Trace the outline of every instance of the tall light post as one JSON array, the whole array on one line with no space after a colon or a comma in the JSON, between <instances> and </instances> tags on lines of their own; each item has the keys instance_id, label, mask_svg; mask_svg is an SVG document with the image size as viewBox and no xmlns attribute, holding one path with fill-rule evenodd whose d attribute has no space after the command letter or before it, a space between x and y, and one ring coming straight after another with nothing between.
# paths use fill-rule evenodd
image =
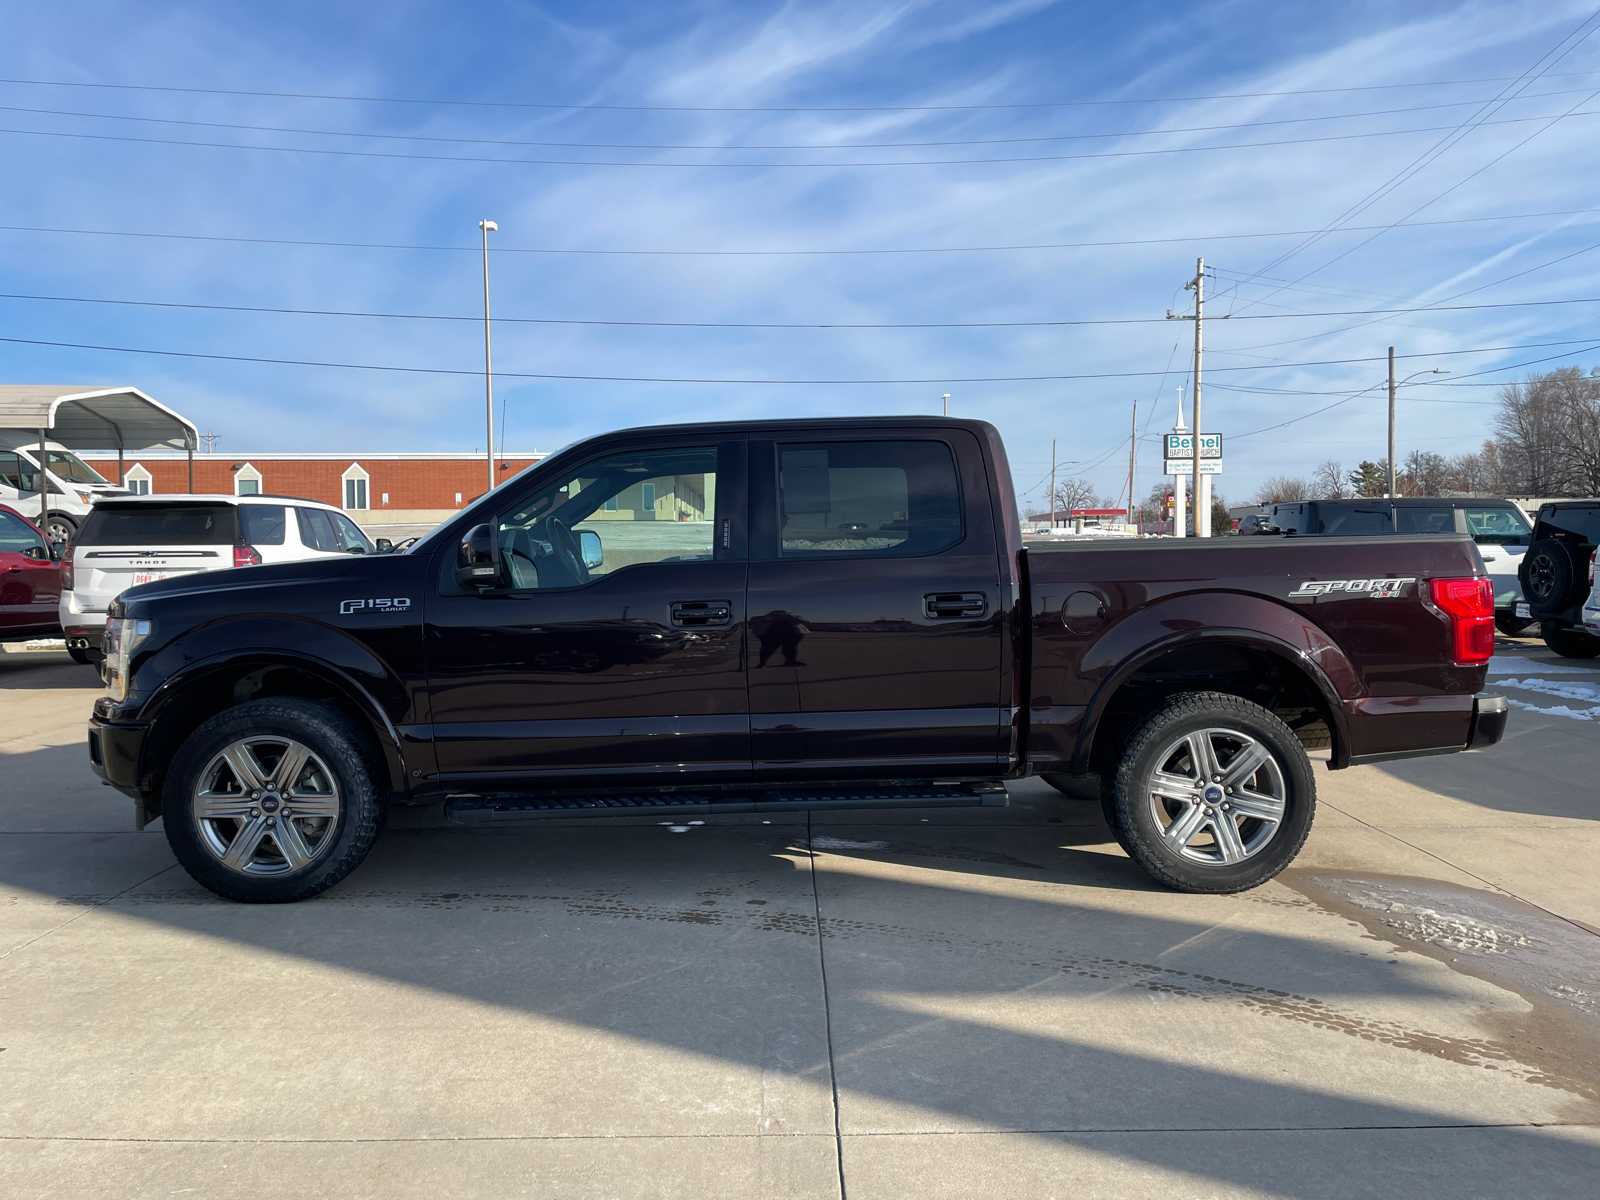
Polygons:
<instances>
[{"instance_id":1,"label":"tall light post","mask_svg":"<svg viewBox=\"0 0 1600 1200\"><path fill-rule=\"evenodd\" d=\"M487 456L488 489L496 487L494 448L494 409L492 385L492 367L490 321L489 267L487 236L489 232L498 232L498 225L493 221L480 219L479 228L482 233L483 263L484 316Z\"/></svg>"},{"instance_id":2,"label":"tall light post","mask_svg":"<svg viewBox=\"0 0 1600 1200\"><path fill-rule=\"evenodd\" d=\"M1418 372L1399 382L1395 381L1395 350L1392 346L1388 348L1388 392L1387 497L1395 497L1397 484L1396 443L1396 397L1398 387L1423 374L1450 374L1446 369L1435 369Z\"/></svg>"},{"instance_id":3,"label":"tall light post","mask_svg":"<svg viewBox=\"0 0 1600 1200\"><path fill-rule=\"evenodd\" d=\"M948 403L952 395L947 393L942 395L943 407L943 415L948 418Z\"/></svg>"}]
</instances>

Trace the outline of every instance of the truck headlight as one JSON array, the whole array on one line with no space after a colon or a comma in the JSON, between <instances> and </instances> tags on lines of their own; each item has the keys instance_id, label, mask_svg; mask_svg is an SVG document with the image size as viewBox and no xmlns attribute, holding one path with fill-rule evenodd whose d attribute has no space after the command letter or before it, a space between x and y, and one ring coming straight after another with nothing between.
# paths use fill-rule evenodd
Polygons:
<instances>
[{"instance_id":1,"label":"truck headlight","mask_svg":"<svg viewBox=\"0 0 1600 1200\"><path fill-rule=\"evenodd\" d=\"M106 621L103 641L104 657L102 676L110 696L117 701L125 700L128 690L128 677L132 657L137 647L152 635L152 621L113 617Z\"/></svg>"}]
</instances>

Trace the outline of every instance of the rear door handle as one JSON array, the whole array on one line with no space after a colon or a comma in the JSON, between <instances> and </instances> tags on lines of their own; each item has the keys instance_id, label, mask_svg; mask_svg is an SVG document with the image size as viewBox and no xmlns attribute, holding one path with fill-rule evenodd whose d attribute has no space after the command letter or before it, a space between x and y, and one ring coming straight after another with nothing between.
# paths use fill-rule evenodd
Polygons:
<instances>
[{"instance_id":1,"label":"rear door handle","mask_svg":"<svg viewBox=\"0 0 1600 1200\"><path fill-rule=\"evenodd\" d=\"M726 626L732 623L733 609L729 600L696 600L671 602L669 606L672 624L677 627L690 628Z\"/></svg>"},{"instance_id":2,"label":"rear door handle","mask_svg":"<svg viewBox=\"0 0 1600 1200\"><path fill-rule=\"evenodd\" d=\"M969 618L982 618L987 612L987 595L980 592L948 592L944 593L930 593L925 595L925 612L928 617L936 619Z\"/></svg>"}]
</instances>

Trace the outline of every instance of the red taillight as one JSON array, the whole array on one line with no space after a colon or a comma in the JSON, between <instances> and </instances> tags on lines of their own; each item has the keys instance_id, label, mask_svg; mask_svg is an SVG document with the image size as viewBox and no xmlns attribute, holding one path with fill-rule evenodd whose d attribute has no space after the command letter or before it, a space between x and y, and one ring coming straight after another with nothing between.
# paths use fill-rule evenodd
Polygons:
<instances>
[{"instance_id":1,"label":"red taillight","mask_svg":"<svg viewBox=\"0 0 1600 1200\"><path fill-rule=\"evenodd\" d=\"M261 555L253 546L236 546L234 549L233 564L236 568L248 565L260 565L262 561Z\"/></svg>"},{"instance_id":2,"label":"red taillight","mask_svg":"<svg viewBox=\"0 0 1600 1200\"><path fill-rule=\"evenodd\" d=\"M1458 665L1475 665L1487 662L1494 653L1494 597L1492 585L1486 577L1436 579L1431 581L1431 593L1434 604L1451 618L1453 630L1454 656Z\"/></svg>"},{"instance_id":3,"label":"red taillight","mask_svg":"<svg viewBox=\"0 0 1600 1200\"><path fill-rule=\"evenodd\" d=\"M60 569L61 586L63 590L74 590L75 585L74 568L72 555L70 551L61 559Z\"/></svg>"}]
</instances>

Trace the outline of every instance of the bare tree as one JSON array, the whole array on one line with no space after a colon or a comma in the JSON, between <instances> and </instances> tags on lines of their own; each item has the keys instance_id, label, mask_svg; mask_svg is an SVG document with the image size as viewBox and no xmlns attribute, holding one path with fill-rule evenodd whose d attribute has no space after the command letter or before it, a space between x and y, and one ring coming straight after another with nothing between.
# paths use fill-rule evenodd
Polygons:
<instances>
[{"instance_id":1,"label":"bare tree","mask_svg":"<svg viewBox=\"0 0 1600 1200\"><path fill-rule=\"evenodd\" d=\"M1273 476L1263 481L1257 491L1256 500L1261 503L1303 500L1308 498L1311 490L1310 486L1303 477Z\"/></svg>"},{"instance_id":2,"label":"bare tree","mask_svg":"<svg viewBox=\"0 0 1600 1200\"><path fill-rule=\"evenodd\" d=\"M1316 469L1312 477L1310 497L1317 499L1343 499L1347 492L1347 483L1342 464L1332 459L1323 462Z\"/></svg>"},{"instance_id":3,"label":"bare tree","mask_svg":"<svg viewBox=\"0 0 1600 1200\"><path fill-rule=\"evenodd\" d=\"M1547 375L1531 375L1526 382L1511 384L1501 388L1498 397L1499 408L1491 422L1510 483L1515 491L1532 496L1557 495L1565 491L1563 416L1554 388L1550 386L1551 372Z\"/></svg>"},{"instance_id":4,"label":"bare tree","mask_svg":"<svg viewBox=\"0 0 1600 1200\"><path fill-rule=\"evenodd\" d=\"M1075 477L1061 482L1057 485L1055 499L1056 510L1060 513L1069 513L1074 509L1085 509L1101 507L1099 495L1092 484L1086 479Z\"/></svg>"},{"instance_id":5,"label":"bare tree","mask_svg":"<svg viewBox=\"0 0 1600 1200\"><path fill-rule=\"evenodd\" d=\"M1412 451L1406 458L1402 471L1397 474L1396 486L1400 495L1423 496L1437 496L1449 488L1449 476L1448 463L1442 455L1428 451Z\"/></svg>"}]
</instances>

